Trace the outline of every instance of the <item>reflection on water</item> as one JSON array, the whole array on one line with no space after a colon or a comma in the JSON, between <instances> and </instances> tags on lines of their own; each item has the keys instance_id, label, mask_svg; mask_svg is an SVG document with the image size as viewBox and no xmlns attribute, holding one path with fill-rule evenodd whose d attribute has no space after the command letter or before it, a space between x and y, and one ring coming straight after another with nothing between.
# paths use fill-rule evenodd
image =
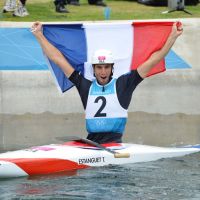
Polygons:
<instances>
[{"instance_id":1,"label":"reflection on water","mask_svg":"<svg viewBox=\"0 0 200 200\"><path fill-rule=\"evenodd\" d=\"M191 199L195 200L200 199L200 153L177 158L169 159L164 159L154 162L116 166L100 167L66 173L61 173L52 175L28 177L24 178L6 179L0 181L0 199L68 199L72 200L81 199L121 199L125 200L136 199L164 199L168 200L175 199Z\"/></svg>"},{"instance_id":2,"label":"reflection on water","mask_svg":"<svg viewBox=\"0 0 200 200\"><path fill-rule=\"evenodd\" d=\"M45 175L37 175L28 177L28 180L39 180L37 181L42 180L57 179L61 177L61 178L65 176L76 176L77 174L77 170L72 170L70 171L66 171L53 174Z\"/></svg>"}]
</instances>

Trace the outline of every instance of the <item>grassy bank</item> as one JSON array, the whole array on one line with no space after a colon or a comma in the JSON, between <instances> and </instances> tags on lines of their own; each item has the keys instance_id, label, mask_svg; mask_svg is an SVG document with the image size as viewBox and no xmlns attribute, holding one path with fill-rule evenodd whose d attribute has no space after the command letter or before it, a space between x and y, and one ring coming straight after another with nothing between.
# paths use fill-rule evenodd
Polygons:
<instances>
[{"instance_id":1,"label":"grassy bank","mask_svg":"<svg viewBox=\"0 0 200 200\"><path fill-rule=\"evenodd\" d=\"M55 8L52 0L28 0L26 6L30 14L29 16L22 18L17 17L13 17L11 13L0 14L0 21L33 21L37 20L44 21L79 21L104 20L104 9L106 8L96 6L92 6L88 4L87 0L80 0L81 6L66 6L71 13L65 14L60 14L55 12ZM177 18L184 18L193 17L197 18L200 17L200 3L196 6L186 6L187 10L193 14L189 15L181 11L177 11L172 13L162 14L162 12L169 9L166 7L160 7L146 6L138 3L134 1L116 0L106 0L107 4L111 9L111 15L110 20L123 20L146 19L154 19ZM3 1L0 2L0 7L3 8Z\"/></svg>"}]
</instances>

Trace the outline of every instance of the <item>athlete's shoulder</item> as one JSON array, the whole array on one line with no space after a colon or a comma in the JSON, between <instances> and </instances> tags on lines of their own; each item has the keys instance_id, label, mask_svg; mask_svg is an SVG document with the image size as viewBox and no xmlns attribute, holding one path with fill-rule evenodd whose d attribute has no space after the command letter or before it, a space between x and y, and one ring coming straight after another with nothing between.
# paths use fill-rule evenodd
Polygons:
<instances>
[{"instance_id":1,"label":"athlete's shoulder","mask_svg":"<svg viewBox=\"0 0 200 200\"><path fill-rule=\"evenodd\" d=\"M143 80L142 77L141 78L137 70L131 70L131 71L126 73L122 75L117 78L117 82L122 82L132 80L138 80L140 82Z\"/></svg>"},{"instance_id":2,"label":"athlete's shoulder","mask_svg":"<svg viewBox=\"0 0 200 200\"><path fill-rule=\"evenodd\" d=\"M92 83L92 81L84 77L81 72L75 70L71 75L69 78L69 80L73 83L80 82L84 82L82 81L87 82L90 84Z\"/></svg>"}]
</instances>

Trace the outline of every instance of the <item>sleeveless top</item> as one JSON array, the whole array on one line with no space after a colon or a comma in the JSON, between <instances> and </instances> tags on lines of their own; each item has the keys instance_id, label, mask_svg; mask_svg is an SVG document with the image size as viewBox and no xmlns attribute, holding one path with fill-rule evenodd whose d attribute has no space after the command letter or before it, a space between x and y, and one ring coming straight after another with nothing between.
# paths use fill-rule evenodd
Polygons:
<instances>
[{"instance_id":1,"label":"sleeveless top","mask_svg":"<svg viewBox=\"0 0 200 200\"><path fill-rule=\"evenodd\" d=\"M108 84L103 86L98 84L96 80L92 82L92 83L89 90L88 99L86 106L85 112L86 116L86 127L89 134L96 133L100 133L111 132L123 134L127 120L127 109L124 109L120 104L117 96L116 87L116 79L112 79Z\"/></svg>"}]
</instances>

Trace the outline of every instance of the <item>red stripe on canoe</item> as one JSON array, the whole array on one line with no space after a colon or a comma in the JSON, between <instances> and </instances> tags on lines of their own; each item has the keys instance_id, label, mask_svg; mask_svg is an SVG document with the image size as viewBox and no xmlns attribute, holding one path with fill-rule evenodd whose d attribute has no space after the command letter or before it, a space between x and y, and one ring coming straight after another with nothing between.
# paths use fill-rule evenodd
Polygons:
<instances>
[{"instance_id":1,"label":"red stripe on canoe","mask_svg":"<svg viewBox=\"0 0 200 200\"><path fill-rule=\"evenodd\" d=\"M23 170L29 175L34 175L45 174L56 173L60 172L73 170L80 169L88 168L89 166L87 165L79 164L73 161L60 159L52 158L26 158L8 159L4 158L6 159L0 159L0 161L7 161L15 164Z\"/></svg>"},{"instance_id":2,"label":"red stripe on canoe","mask_svg":"<svg viewBox=\"0 0 200 200\"><path fill-rule=\"evenodd\" d=\"M82 147L95 147L89 144L84 143L75 141L70 141L65 143L62 145L67 146ZM107 147L119 147L123 145L120 143L107 143L105 144L101 144L102 146Z\"/></svg>"}]
</instances>

